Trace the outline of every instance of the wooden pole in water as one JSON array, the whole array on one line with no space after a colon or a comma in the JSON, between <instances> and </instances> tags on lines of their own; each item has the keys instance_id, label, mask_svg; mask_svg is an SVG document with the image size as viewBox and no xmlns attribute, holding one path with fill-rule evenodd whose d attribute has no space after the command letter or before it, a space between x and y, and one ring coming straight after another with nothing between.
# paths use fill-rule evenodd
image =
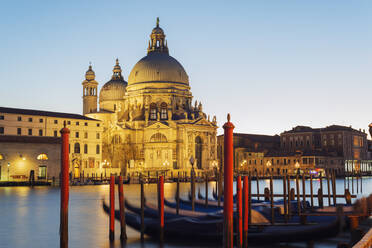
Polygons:
<instances>
[{"instance_id":1,"label":"wooden pole in water","mask_svg":"<svg viewBox=\"0 0 372 248\"><path fill-rule=\"evenodd\" d=\"M299 184L299 171L297 171L296 178L296 185L297 201L297 205L298 215L302 214L301 213L301 206L300 199Z\"/></svg>"},{"instance_id":2,"label":"wooden pole in water","mask_svg":"<svg viewBox=\"0 0 372 248\"><path fill-rule=\"evenodd\" d=\"M250 181L248 177L246 176L244 176L243 181L243 191L244 211L243 215L244 219L243 220L243 247L248 247L248 231L249 217L248 219L249 212L249 208L248 204L250 204L249 201L249 192L248 187L250 187L249 182Z\"/></svg>"},{"instance_id":3,"label":"wooden pole in water","mask_svg":"<svg viewBox=\"0 0 372 248\"><path fill-rule=\"evenodd\" d=\"M218 204L219 208L221 203L222 187L222 181L221 176L222 178L222 172L220 171L217 176L218 176L218 182L216 182L217 184L217 192Z\"/></svg>"},{"instance_id":4,"label":"wooden pole in water","mask_svg":"<svg viewBox=\"0 0 372 248\"><path fill-rule=\"evenodd\" d=\"M109 239L110 241L114 241L115 225L115 186L115 178L112 174L110 180L110 212L109 231Z\"/></svg>"},{"instance_id":5,"label":"wooden pole in water","mask_svg":"<svg viewBox=\"0 0 372 248\"><path fill-rule=\"evenodd\" d=\"M164 176L160 176L159 179L159 200L158 204L159 210L159 215L160 219L159 219L160 237L160 242L163 243L164 239Z\"/></svg>"},{"instance_id":6,"label":"wooden pole in water","mask_svg":"<svg viewBox=\"0 0 372 248\"><path fill-rule=\"evenodd\" d=\"M356 171L356 191L358 195L359 191L359 181L358 183L359 179L358 181L359 177L359 173L360 172Z\"/></svg>"},{"instance_id":7,"label":"wooden pole in water","mask_svg":"<svg viewBox=\"0 0 372 248\"><path fill-rule=\"evenodd\" d=\"M242 216L242 187L241 176L239 175L236 180L236 185L237 203L237 247L240 248L242 247L243 242L242 227L243 229Z\"/></svg>"},{"instance_id":8,"label":"wooden pole in water","mask_svg":"<svg viewBox=\"0 0 372 248\"><path fill-rule=\"evenodd\" d=\"M284 172L283 173L282 181L283 187L283 198L284 210L285 220L287 223L288 217L288 213L287 202L287 198L286 200L287 196L286 189L287 189L286 184L286 176Z\"/></svg>"},{"instance_id":9,"label":"wooden pole in water","mask_svg":"<svg viewBox=\"0 0 372 248\"><path fill-rule=\"evenodd\" d=\"M304 205L306 201L306 184L305 177L305 173L303 173L302 176L302 185L303 199Z\"/></svg>"},{"instance_id":10,"label":"wooden pole in water","mask_svg":"<svg viewBox=\"0 0 372 248\"><path fill-rule=\"evenodd\" d=\"M310 187L311 199L310 197L311 202L311 206L312 208L314 207L313 196L313 177L311 173L310 174Z\"/></svg>"},{"instance_id":11,"label":"wooden pole in water","mask_svg":"<svg viewBox=\"0 0 372 248\"><path fill-rule=\"evenodd\" d=\"M321 171L320 174L320 179L319 177L320 183L320 187L318 191L318 199L319 207L323 208L324 204L323 203L323 187L322 178L323 176Z\"/></svg>"},{"instance_id":12,"label":"wooden pole in water","mask_svg":"<svg viewBox=\"0 0 372 248\"><path fill-rule=\"evenodd\" d=\"M234 164L233 157L233 133L234 125L230 121L230 113L227 117L227 122L223 125L224 131L224 205L224 223L223 248L233 248L233 162Z\"/></svg>"},{"instance_id":13,"label":"wooden pole in water","mask_svg":"<svg viewBox=\"0 0 372 248\"><path fill-rule=\"evenodd\" d=\"M68 128L66 128L66 122L64 122L64 127L60 131L62 139L61 152L61 179L60 188L61 192L60 197L61 195L60 210L60 248L68 248L68 214L69 192L69 134L70 132Z\"/></svg>"},{"instance_id":14,"label":"wooden pole in water","mask_svg":"<svg viewBox=\"0 0 372 248\"><path fill-rule=\"evenodd\" d=\"M274 200L273 193L273 176L271 172L270 179L270 199L271 215L271 223L274 224L275 222L274 206L273 201Z\"/></svg>"},{"instance_id":15,"label":"wooden pole in water","mask_svg":"<svg viewBox=\"0 0 372 248\"><path fill-rule=\"evenodd\" d=\"M140 181L141 193L141 225L140 229L141 237L140 235L142 242L144 239L144 207L145 203L144 188L144 184L142 179L142 177Z\"/></svg>"},{"instance_id":16,"label":"wooden pole in water","mask_svg":"<svg viewBox=\"0 0 372 248\"><path fill-rule=\"evenodd\" d=\"M251 214L251 209L252 193L252 186L251 179L252 181L251 173L249 173L248 180L248 223L251 224L251 219L252 221ZM248 232L248 229L247 230Z\"/></svg>"},{"instance_id":17,"label":"wooden pole in water","mask_svg":"<svg viewBox=\"0 0 372 248\"><path fill-rule=\"evenodd\" d=\"M287 178L287 184L288 200L288 219L292 218L291 217L291 201L292 201L291 197L290 186L290 175L288 175Z\"/></svg>"},{"instance_id":18,"label":"wooden pole in water","mask_svg":"<svg viewBox=\"0 0 372 248\"><path fill-rule=\"evenodd\" d=\"M119 200L120 216L121 232L120 239L123 241L127 240L126 228L125 217L124 199L123 184L123 177L121 176L119 176L118 190L119 196Z\"/></svg>"},{"instance_id":19,"label":"wooden pole in water","mask_svg":"<svg viewBox=\"0 0 372 248\"><path fill-rule=\"evenodd\" d=\"M326 170L327 185L328 201L328 206L332 205L331 204L330 189L330 181L329 174L329 170Z\"/></svg>"},{"instance_id":20,"label":"wooden pole in water","mask_svg":"<svg viewBox=\"0 0 372 248\"><path fill-rule=\"evenodd\" d=\"M208 207L208 175L209 174L205 173L205 206Z\"/></svg>"},{"instance_id":21,"label":"wooden pole in water","mask_svg":"<svg viewBox=\"0 0 372 248\"><path fill-rule=\"evenodd\" d=\"M178 172L177 182L176 195L176 212L177 216L179 214L180 198L180 186L179 181L180 177L180 173Z\"/></svg>"},{"instance_id":22,"label":"wooden pole in water","mask_svg":"<svg viewBox=\"0 0 372 248\"><path fill-rule=\"evenodd\" d=\"M259 193L259 175L257 169L256 171L256 179L257 193L257 200L260 200Z\"/></svg>"},{"instance_id":23,"label":"wooden pole in water","mask_svg":"<svg viewBox=\"0 0 372 248\"><path fill-rule=\"evenodd\" d=\"M190 176L191 178L190 182L191 184L191 197L192 211L196 210L195 209L195 173L193 168L192 167Z\"/></svg>"},{"instance_id":24,"label":"wooden pole in water","mask_svg":"<svg viewBox=\"0 0 372 248\"><path fill-rule=\"evenodd\" d=\"M335 170L331 170L331 174L332 190L333 201L333 205L336 206L336 181Z\"/></svg>"},{"instance_id":25,"label":"wooden pole in water","mask_svg":"<svg viewBox=\"0 0 372 248\"><path fill-rule=\"evenodd\" d=\"M352 164L351 178L352 190L352 194L354 194L354 161L353 159Z\"/></svg>"},{"instance_id":26,"label":"wooden pole in water","mask_svg":"<svg viewBox=\"0 0 372 248\"><path fill-rule=\"evenodd\" d=\"M360 175L360 187L361 193L363 193L362 182L363 175Z\"/></svg>"}]
</instances>

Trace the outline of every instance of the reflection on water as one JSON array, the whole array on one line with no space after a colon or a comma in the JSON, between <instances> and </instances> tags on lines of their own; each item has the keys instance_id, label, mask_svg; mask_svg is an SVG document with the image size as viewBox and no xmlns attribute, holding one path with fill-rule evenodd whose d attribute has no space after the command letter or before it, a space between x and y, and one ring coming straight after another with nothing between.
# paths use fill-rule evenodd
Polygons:
<instances>
[{"instance_id":1,"label":"reflection on water","mask_svg":"<svg viewBox=\"0 0 372 248\"><path fill-rule=\"evenodd\" d=\"M59 211L60 199L59 188L49 187L2 187L0 191L0 247L59 247ZM120 225L116 222L116 242L110 245L108 238L108 229L109 221L101 206L101 198L108 198L109 185L99 186L82 186L70 187L69 224L69 241L70 247L122 247L119 240ZM127 227L128 240L127 247L159 247L156 242L148 240L143 244L139 241L139 233ZM124 185L125 197L135 204L139 204L139 185ZM156 203L156 184L145 185L145 193L148 201ZM165 198L173 199L176 189L176 184L165 184ZM372 178L365 179L363 181L363 195L367 195L372 192ZM186 197L189 190L189 184L183 182L180 186L181 197ZM281 193L282 185L282 180L274 180L274 193ZM343 194L344 188L344 180L337 180L337 193ZM190 244L181 244L167 243L163 247L190 247ZM260 193L269 185L267 181L259 181ZM209 197L212 198L212 190L215 186L215 182L209 182ZM319 186L319 180L314 180L313 185L315 194ZM204 196L205 185L202 183L197 186ZM319 247L334 247L335 244L322 243ZM256 193L256 181L252 182L252 193ZM327 183L323 181L324 193L327 189ZM308 179L305 189L310 192ZM291 247L307 247L299 244ZM295 182L291 181L291 187L295 187ZM339 204L345 200L338 199ZM354 193L356 193L356 185L354 185ZM276 247L290 247L277 245ZM115 197L117 198L117 191Z\"/></svg>"}]
</instances>

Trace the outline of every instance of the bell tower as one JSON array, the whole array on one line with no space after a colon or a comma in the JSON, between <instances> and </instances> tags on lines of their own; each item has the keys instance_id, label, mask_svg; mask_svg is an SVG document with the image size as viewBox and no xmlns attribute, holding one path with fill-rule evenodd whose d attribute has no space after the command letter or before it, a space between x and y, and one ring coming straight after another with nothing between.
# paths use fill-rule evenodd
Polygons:
<instances>
[{"instance_id":1,"label":"bell tower","mask_svg":"<svg viewBox=\"0 0 372 248\"><path fill-rule=\"evenodd\" d=\"M88 70L85 75L85 79L82 83L83 87L83 115L98 111L97 110L97 89L98 83L95 79L95 74L92 68L91 63Z\"/></svg>"}]
</instances>

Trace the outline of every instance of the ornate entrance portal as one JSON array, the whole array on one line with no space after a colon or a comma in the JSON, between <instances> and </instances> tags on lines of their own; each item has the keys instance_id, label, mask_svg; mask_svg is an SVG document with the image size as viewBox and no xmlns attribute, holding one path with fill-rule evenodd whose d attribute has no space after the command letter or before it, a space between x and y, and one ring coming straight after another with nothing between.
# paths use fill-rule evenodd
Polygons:
<instances>
[{"instance_id":1,"label":"ornate entrance portal","mask_svg":"<svg viewBox=\"0 0 372 248\"><path fill-rule=\"evenodd\" d=\"M202 138L201 140L200 136L197 136L195 140L195 154L197 166L198 169L202 169Z\"/></svg>"}]
</instances>

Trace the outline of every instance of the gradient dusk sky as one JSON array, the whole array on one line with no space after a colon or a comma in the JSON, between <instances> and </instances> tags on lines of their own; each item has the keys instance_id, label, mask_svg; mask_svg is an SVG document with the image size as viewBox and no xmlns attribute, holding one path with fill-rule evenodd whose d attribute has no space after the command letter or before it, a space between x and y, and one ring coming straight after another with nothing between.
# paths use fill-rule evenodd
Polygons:
<instances>
[{"instance_id":1,"label":"gradient dusk sky","mask_svg":"<svg viewBox=\"0 0 372 248\"><path fill-rule=\"evenodd\" d=\"M156 22L156 17L160 17L160 25L166 33L171 56L175 57L184 67L189 76L194 100L202 101L204 111L212 116L216 114L219 127L226 121L226 114L230 111L236 132L267 134L278 134L297 125L320 127L337 124L366 129L372 120L372 0L366 0L316 0L308 1L296 0L218 1L101 1L48 1L25 0L21 1L3 1L0 8L0 79L1 85L0 106L78 113L82 113L82 80L91 60L100 89L111 77L115 59L119 58L126 81L133 65L145 55L150 33Z\"/></svg>"}]
</instances>

